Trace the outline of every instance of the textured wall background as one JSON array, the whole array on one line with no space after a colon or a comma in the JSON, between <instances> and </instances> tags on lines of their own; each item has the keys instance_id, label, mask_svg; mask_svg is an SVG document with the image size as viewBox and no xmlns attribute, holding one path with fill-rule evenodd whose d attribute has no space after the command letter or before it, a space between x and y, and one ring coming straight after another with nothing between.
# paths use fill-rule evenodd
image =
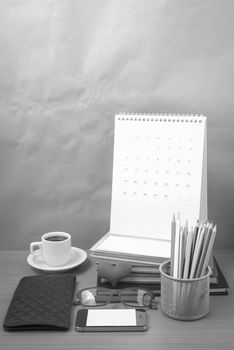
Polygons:
<instances>
[{"instance_id":1,"label":"textured wall background","mask_svg":"<svg viewBox=\"0 0 234 350\"><path fill-rule=\"evenodd\" d=\"M87 249L109 229L114 114L122 111L129 112L200 113L208 116L208 185L209 215L218 225L219 231L216 246L234 246L233 224L234 192L233 180L234 176L234 120L233 116L234 64L234 2L226 0L160 0L88 0L84 1L40 0L1 0L0 5L0 249L27 248L30 241L38 240L42 233L53 230L64 230L73 234L73 244Z\"/></svg>"}]
</instances>

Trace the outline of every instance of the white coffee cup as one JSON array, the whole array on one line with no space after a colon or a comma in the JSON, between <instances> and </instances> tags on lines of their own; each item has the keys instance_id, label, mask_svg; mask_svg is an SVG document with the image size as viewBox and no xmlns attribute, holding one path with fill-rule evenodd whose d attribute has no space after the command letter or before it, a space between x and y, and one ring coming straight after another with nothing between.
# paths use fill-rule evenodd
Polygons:
<instances>
[{"instance_id":1,"label":"white coffee cup","mask_svg":"<svg viewBox=\"0 0 234 350\"><path fill-rule=\"evenodd\" d=\"M30 245L30 253L33 255L41 255L47 265L52 266L60 266L66 264L69 260L71 256L71 237L69 233L63 232L50 232L42 235L40 242L32 242Z\"/></svg>"}]
</instances>

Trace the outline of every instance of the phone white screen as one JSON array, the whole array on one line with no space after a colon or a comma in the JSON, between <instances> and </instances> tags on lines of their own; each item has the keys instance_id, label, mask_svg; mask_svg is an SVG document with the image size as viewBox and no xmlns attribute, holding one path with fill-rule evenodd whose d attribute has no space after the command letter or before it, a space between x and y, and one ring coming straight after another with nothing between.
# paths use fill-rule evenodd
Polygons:
<instances>
[{"instance_id":1,"label":"phone white screen","mask_svg":"<svg viewBox=\"0 0 234 350\"><path fill-rule=\"evenodd\" d=\"M136 326L136 310L134 309L90 309L89 308L87 317L86 326Z\"/></svg>"}]
</instances>

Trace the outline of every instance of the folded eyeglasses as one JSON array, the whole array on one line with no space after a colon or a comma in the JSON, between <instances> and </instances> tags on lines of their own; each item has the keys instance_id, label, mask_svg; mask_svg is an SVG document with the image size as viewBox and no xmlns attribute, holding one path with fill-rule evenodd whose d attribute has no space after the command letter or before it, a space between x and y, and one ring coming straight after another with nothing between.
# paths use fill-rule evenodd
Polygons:
<instances>
[{"instance_id":1,"label":"folded eyeglasses","mask_svg":"<svg viewBox=\"0 0 234 350\"><path fill-rule=\"evenodd\" d=\"M154 293L148 290L140 288L130 288L116 289L112 289L97 287L90 287L78 291L74 302L76 306L77 305L81 305L85 307L98 307L106 305L110 303L121 303L126 306L137 308L146 308L157 309L157 304Z\"/></svg>"}]
</instances>

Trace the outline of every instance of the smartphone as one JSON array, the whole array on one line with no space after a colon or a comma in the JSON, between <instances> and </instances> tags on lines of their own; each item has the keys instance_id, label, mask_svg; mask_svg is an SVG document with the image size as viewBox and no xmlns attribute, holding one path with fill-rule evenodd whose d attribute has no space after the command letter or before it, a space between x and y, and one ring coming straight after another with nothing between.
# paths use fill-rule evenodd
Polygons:
<instances>
[{"instance_id":1,"label":"smartphone","mask_svg":"<svg viewBox=\"0 0 234 350\"><path fill-rule=\"evenodd\" d=\"M147 314L145 310L141 309L80 309L77 313L75 328L78 332L96 332L100 331L104 332L109 331L145 331L148 329L147 318Z\"/></svg>"}]
</instances>

